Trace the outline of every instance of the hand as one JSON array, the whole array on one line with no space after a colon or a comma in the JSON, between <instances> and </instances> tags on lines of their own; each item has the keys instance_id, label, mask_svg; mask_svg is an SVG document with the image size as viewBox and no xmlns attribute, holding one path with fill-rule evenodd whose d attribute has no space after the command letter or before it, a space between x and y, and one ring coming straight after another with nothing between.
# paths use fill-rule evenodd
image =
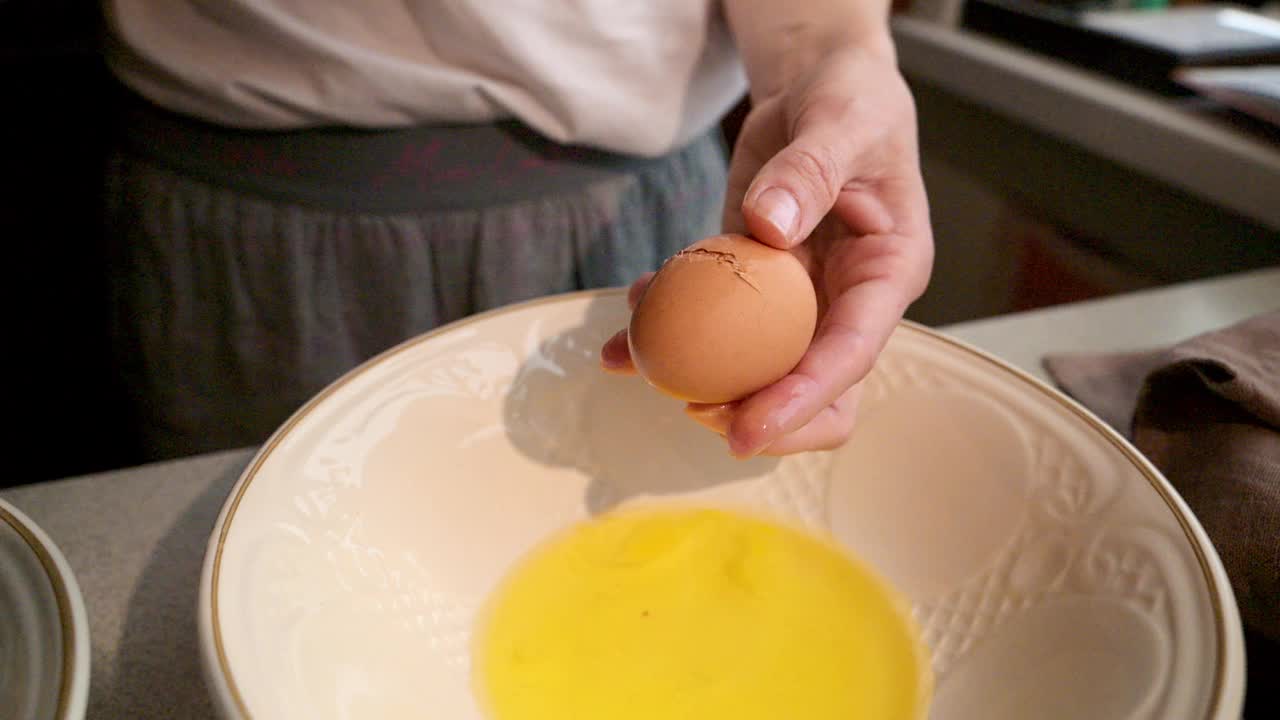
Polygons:
<instances>
[{"instance_id":1,"label":"hand","mask_svg":"<svg viewBox=\"0 0 1280 720\"><path fill-rule=\"evenodd\" d=\"M919 168L914 102L891 54L844 48L827 56L777 94L756 103L744 121L730 164L724 230L746 233L767 244L793 252L808 268L819 299L819 323L810 347L792 373L742 401L717 406L689 405L690 415L727 438L732 453L741 458L763 453L774 455L837 447L846 441L853 427L861 383L909 305L924 292L932 268L933 250L926 195ZM602 364L609 370L633 372L624 331L610 339L602 350ZM633 305L651 275L635 282L629 295Z\"/></svg>"}]
</instances>

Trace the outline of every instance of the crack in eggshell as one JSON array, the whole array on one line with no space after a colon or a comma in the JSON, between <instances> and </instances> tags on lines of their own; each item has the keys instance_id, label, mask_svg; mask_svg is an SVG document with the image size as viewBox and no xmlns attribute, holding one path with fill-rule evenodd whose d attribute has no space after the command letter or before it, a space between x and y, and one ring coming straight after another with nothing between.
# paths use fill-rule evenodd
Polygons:
<instances>
[{"instance_id":1,"label":"crack in eggshell","mask_svg":"<svg viewBox=\"0 0 1280 720\"><path fill-rule=\"evenodd\" d=\"M760 292L760 288L750 277L745 268L734 253L703 248L687 248L678 252L675 257L703 258L715 261L729 266L736 276L757 292Z\"/></svg>"}]
</instances>

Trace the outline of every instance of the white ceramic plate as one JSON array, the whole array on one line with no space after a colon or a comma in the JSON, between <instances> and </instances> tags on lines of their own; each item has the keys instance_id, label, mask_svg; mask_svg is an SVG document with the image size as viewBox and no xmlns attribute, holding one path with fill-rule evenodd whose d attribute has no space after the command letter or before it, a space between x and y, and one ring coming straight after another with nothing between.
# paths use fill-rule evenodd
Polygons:
<instances>
[{"instance_id":1,"label":"white ceramic plate","mask_svg":"<svg viewBox=\"0 0 1280 720\"><path fill-rule=\"evenodd\" d=\"M201 640L212 691L227 718L437 717L464 720L480 718L468 682L470 631L476 609L510 565L547 535L588 514L622 503L669 498L752 507L828 528L909 595L933 652L937 681L933 718L1236 718L1243 698L1243 647L1237 611L1223 571L1201 528L1165 480L1124 441L1058 392L973 349L909 323L896 333L869 382L855 438L839 452L737 462L728 457L720 441L639 380L598 371L597 348L628 319L621 292L564 295L478 316L406 343L348 374L299 411L261 450L231 493L210 540L201 589Z\"/></svg>"},{"instance_id":2,"label":"white ceramic plate","mask_svg":"<svg viewBox=\"0 0 1280 720\"><path fill-rule=\"evenodd\" d=\"M0 716L8 720L77 720L84 717L89 683L89 650L87 614L74 575L60 551L40 528L16 508L0 498Z\"/></svg>"}]
</instances>

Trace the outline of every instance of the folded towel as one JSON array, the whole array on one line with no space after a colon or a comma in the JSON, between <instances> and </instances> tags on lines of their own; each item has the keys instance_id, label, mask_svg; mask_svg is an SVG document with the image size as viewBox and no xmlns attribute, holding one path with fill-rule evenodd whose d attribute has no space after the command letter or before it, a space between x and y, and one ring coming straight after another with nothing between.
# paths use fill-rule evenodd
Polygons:
<instances>
[{"instance_id":1,"label":"folded towel","mask_svg":"<svg viewBox=\"0 0 1280 720\"><path fill-rule=\"evenodd\" d=\"M1055 355L1045 358L1045 366L1060 387L1126 436L1158 468L1184 498L1211 538L1228 574L1251 642L1249 662L1252 680L1259 660L1276 669L1276 644L1280 642L1280 310L1155 351L1104 355Z\"/></svg>"}]
</instances>

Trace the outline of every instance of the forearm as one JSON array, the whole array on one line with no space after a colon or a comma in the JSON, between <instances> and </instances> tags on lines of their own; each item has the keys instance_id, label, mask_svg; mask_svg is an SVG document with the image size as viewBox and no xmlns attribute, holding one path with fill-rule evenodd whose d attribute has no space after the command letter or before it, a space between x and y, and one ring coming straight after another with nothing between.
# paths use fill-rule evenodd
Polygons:
<instances>
[{"instance_id":1,"label":"forearm","mask_svg":"<svg viewBox=\"0 0 1280 720\"><path fill-rule=\"evenodd\" d=\"M887 23L892 0L723 0L726 16L742 55L750 83L752 98L757 101L778 92L795 76L808 70L813 64L833 50L843 47L857 47L892 58L894 50Z\"/></svg>"}]
</instances>

